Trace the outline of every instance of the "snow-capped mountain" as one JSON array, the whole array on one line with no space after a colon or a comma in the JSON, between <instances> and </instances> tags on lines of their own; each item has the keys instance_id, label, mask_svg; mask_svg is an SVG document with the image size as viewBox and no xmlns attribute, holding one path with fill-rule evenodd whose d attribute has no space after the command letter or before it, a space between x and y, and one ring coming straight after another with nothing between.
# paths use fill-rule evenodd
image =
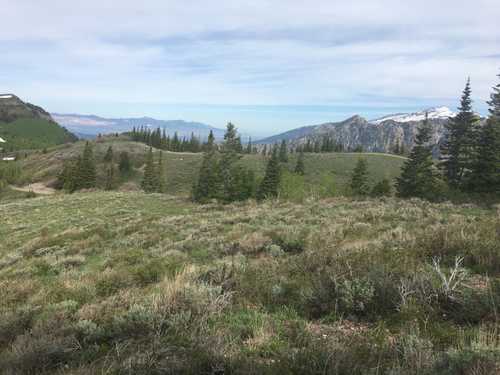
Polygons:
<instances>
[{"instance_id":1,"label":"snow-capped mountain","mask_svg":"<svg viewBox=\"0 0 500 375\"><path fill-rule=\"evenodd\" d=\"M388 115L374 120L371 120L370 123L377 124L390 120L401 123L410 122L414 122L423 121L427 113L428 119L447 119L451 117L455 117L457 115L447 107L443 106L441 107L430 108L423 111L412 113L401 113Z\"/></svg>"},{"instance_id":2,"label":"snow-capped mountain","mask_svg":"<svg viewBox=\"0 0 500 375\"><path fill-rule=\"evenodd\" d=\"M326 136L343 146L344 150L354 150L360 147L364 150L370 152L392 152L396 149L408 151L413 147L418 128L427 115L432 128L431 142L434 146L433 151L436 157L439 153L439 145L443 138L445 131L445 125L449 118L457 115L446 107L436 107L414 113L402 113L387 115L378 119L368 121L362 117L357 115L340 122L332 122L299 128L261 140L260 144L271 144L286 140L290 145L295 146L309 142L320 142Z\"/></svg>"}]
</instances>

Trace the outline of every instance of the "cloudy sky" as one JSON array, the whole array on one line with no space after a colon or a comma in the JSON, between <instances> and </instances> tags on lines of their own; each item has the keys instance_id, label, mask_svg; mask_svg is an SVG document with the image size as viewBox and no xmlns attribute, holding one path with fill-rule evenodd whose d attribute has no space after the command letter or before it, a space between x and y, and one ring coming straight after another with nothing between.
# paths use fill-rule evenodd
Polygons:
<instances>
[{"instance_id":1,"label":"cloudy sky","mask_svg":"<svg viewBox=\"0 0 500 375\"><path fill-rule=\"evenodd\" d=\"M248 133L264 135L298 126L342 119L356 113L371 118L394 112L417 110L431 106L447 105L455 109L467 75L471 76L475 106L479 112L486 113L485 101L500 69L500 0L463 0L354 0L348 1L326 0L220 0L216 1L188 0L93 0L79 1L57 0L0 0L0 92L12 92L53 112L92 114L121 117L146 115L163 119L180 119L202 121L219 127L231 120Z\"/></svg>"}]
</instances>

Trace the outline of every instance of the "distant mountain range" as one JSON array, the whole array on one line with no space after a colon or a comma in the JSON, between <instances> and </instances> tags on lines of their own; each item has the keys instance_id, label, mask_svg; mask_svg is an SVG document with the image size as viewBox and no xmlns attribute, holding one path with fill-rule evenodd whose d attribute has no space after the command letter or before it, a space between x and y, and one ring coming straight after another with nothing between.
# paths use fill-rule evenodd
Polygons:
<instances>
[{"instance_id":1,"label":"distant mountain range","mask_svg":"<svg viewBox=\"0 0 500 375\"><path fill-rule=\"evenodd\" d=\"M356 115L343 121L303 127L260 140L259 144L271 144L285 140L290 144L295 146L303 144L309 140L313 142L327 136L335 140L337 144L342 144L346 150L353 150L361 146L366 152L391 152L397 146L410 150L413 146L418 127L425 118L426 112L433 129L431 142L435 145L434 152L436 156L439 152L439 145L445 133L444 126L448 120L456 114L446 107L436 107L413 113L400 113L388 115L374 120L367 120L360 116Z\"/></svg>"},{"instance_id":2,"label":"distant mountain range","mask_svg":"<svg viewBox=\"0 0 500 375\"><path fill-rule=\"evenodd\" d=\"M56 122L70 130L76 134L81 138L91 138L101 134L118 133L131 131L133 127L138 128L143 126L153 129L159 128L164 129L170 134L177 132L180 137L188 137L193 133L197 136L203 139L207 137L210 131L213 131L215 138L221 140L224 135L224 130L206 124L195 122L189 122L181 120L160 120L148 117L134 118L105 118L93 115L63 114L53 113L52 116Z\"/></svg>"},{"instance_id":3,"label":"distant mountain range","mask_svg":"<svg viewBox=\"0 0 500 375\"><path fill-rule=\"evenodd\" d=\"M77 140L76 136L55 122L49 113L42 108L32 104L23 102L20 98L12 94L0 94L0 138L3 140L1 148L8 151L22 149L35 149L48 147L68 142L72 142Z\"/></svg>"}]
</instances>

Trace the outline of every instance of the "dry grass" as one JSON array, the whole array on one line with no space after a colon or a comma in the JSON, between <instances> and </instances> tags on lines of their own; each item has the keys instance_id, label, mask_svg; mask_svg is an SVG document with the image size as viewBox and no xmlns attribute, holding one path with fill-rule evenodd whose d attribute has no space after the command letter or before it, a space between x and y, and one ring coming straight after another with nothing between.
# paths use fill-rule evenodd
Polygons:
<instances>
[{"instance_id":1,"label":"dry grass","mask_svg":"<svg viewBox=\"0 0 500 375\"><path fill-rule=\"evenodd\" d=\"M0 229L0 362L6 373L228 373L436 373L440 374L463 373L495 374L500 353L498 333L500 294L500 250L497 231L500 217L497 210L488 210L469 205L433 204L417 200L403 201L394 199L355 201L344 198L313 201L302 204L275 202L196 206L180 198L131 192L107 193L96 192L28 199L0 205L0 217L5 218Z\"/></svg>"}]
</instances>

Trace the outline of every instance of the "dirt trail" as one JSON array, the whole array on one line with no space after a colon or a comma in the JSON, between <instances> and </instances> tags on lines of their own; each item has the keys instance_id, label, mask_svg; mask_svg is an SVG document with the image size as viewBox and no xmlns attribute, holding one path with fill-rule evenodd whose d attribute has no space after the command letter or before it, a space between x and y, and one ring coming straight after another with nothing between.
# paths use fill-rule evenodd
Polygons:
<instances>
[{"instance_id":1,"label":"dirt trail","mask_svg":"<svg viewBox=\"0 0 500 375\"><path fill-rule=\"evenodd\" d=\"M11 186L11 188L18 191L29 192L31 191L37 194L44 195L50 195L55 193L57 191L54 189L46 186L42 183L34 183L26 186L22 187Z\"/></svg>"}]
</instances>

